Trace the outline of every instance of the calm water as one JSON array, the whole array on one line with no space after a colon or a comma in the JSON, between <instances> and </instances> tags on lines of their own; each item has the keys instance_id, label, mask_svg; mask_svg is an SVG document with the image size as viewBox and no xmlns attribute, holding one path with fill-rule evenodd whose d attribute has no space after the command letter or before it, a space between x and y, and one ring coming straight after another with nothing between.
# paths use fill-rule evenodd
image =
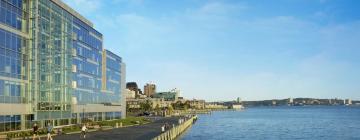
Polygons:
<instances>
[{"instance_id":1,"label":"calm water","mask_svg":"<svg viewBox=\"0 0 360 140\"><path fill-rule=\"evenodd\" d=\"M324 106L322 107L260 107L248 108L243 111L222 111L214 112L210 115L199 115L199 120L179 139L186 140L239 140L237 139L246 140L271 139L275 140L282 139L314 139L318 140L323 139L345 140L349 139L360 140L360 107L330 106Z\"/></svg>"}]
</instances>

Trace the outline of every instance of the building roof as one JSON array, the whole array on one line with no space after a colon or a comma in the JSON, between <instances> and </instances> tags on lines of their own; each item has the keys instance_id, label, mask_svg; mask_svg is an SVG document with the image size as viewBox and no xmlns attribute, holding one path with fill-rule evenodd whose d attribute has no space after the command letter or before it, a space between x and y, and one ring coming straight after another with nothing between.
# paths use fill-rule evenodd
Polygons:
<instances>
[{"instance_id":1,"label":"building roof","mask_svg":"<svg viewBox=\"0 0 360 140\"><path fill-rule=\"evenodd\" d=\"M92 27L93 27L93 23L91 22L87 19L81 15L69 6L63 2L61 1L63 0L50 0L68 12L79 19L83 22L87 24Z\"/></svg>"},{"instance_id":2,"label":"building roof","mask_svg":"<svg viewBox=\"0 0 360 140\"><path fill-rule=\"evenodd\" d=\"M117 61L122 62L122 58L109 50L105 49L104 49L106 53L107 57L110 57L117 60Z\"/></svg>"}]
</instances>

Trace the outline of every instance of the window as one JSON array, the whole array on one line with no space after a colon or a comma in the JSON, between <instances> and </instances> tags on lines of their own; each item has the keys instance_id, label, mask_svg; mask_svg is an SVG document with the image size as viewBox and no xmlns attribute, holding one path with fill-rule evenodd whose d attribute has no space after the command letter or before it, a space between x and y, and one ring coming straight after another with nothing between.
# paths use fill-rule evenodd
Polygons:
<instances>
[{"instance_id":1,"label":"window","mask_svg":"<svg viewBox=\"0 0 360 140\"><path fill-rule=\"evenodd\" d=\"M10 85L5 83L4 88L4 96L9 96L10 94Z\"/></svg>"},{"instance_id":2,"label":"window","mask_svg":"<svg viewBox=\"0 0 360 140\"><path fill-rule=\"evenodd\" d=\"M61 100L61 95L60 91L55 91L55 100L54 98L55 102L60 102Z\"/></svg>"},{"instance_id":3,"label":"window","mask_svg":"<svg viewBox=\"0 0 360 140\"><path fill-rule=\"evenodd\" d=\"M11 43L11 35L8 33L6 33L5 36L5 47L10 49Z\"/></svg>"},{"instance_id":4,"label":"window","mask_svg":"<svg viewBox=\"0 0 360 140\"><path fill-rule=\"evenodd\" d=\"M5 66L4 70L6 73L10 73L11 70L10 65L10 58L6 58L5 62Z\"/></svg>"},{"instance_id":5,"label":"window","mask_svg":"<svg viewBox=\"0 0 360 140\"><path fill-rule=\"evenodd\" d=\"M3 47L5 44L5 32L1 30L0 31L0 47ZM1 18L1 17L0 16L0 18Z\"/></svg>"},{"instance_id":6,"label":"window","mask_svg":"<svg viewBox=\"0 0 360 140\"><path fill-rule=\"evenodd\" d=\"M55 83L61 83L61 74L55 74Z\"/></svg>"},{"instance_id":7,"label":"window","mask_svg":"<svg viewBox=\"0 0 360 140\"><path fill-rule=\"evenodd\" d=\"M10 90L11 96L15 96L16 94L16 86L14 85L10 85L11 91Z\"/></svg>"},{"instance_id":8,"label":"window","mask_svg":"<svg viewBox=\"0 0 360 140\"><path fill-rule=\"evenodd\" d=\"M1 76L3 71L4 73L6 64L4 60L5 60L5 56L3 55L1 55L1 54L3 50L3 49L0 48L0 74Z\"/></svg>"},{"instance_id":9,"label":"window","mask_svg":"<svg viewBox=\"0 0 360 140\"><path fill-rule=\"evenodd\" d=\"M55 59L55 64L57 65L61 65L61 56L56 56Z\"/></svg>"},{"instance_id":10,"label":"window","mask_svg":"<svg viewBox=\"0 0 360 140\"><path fill-rule=\"evenodd\" d=\"M3 96L4 94L4 81L2 80L0 80L0 96ZM1 123L1 119L0 121Z\"/></svg>"}]
</instances>

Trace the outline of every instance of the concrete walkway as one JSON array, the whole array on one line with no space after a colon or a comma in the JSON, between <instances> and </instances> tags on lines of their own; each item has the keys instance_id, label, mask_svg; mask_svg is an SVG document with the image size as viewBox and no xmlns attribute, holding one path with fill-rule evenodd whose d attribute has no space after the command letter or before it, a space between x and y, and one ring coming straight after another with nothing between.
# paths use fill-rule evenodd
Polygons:
<instances>
[{"instance_id":1,"label":"concrete walkway","mask_svg":"<svg viewBox=\"0 0 360 140\"><path fill-rule=\"evenodd\" d=\"M153 122L148 124L135 126L120 128L108 130L91 132L88 132L86 136L86 140L149 140L157 136L161 133L161 126L167 123L172 126L172 124L177 124L178 122L178 118L176 117L172 117L170 118L161 118L157 119ZM80 134L68 134L70 135L66 135L54 136L53 139L56 140L79 140L80 138Z\"/></svg>"}]
</instances>

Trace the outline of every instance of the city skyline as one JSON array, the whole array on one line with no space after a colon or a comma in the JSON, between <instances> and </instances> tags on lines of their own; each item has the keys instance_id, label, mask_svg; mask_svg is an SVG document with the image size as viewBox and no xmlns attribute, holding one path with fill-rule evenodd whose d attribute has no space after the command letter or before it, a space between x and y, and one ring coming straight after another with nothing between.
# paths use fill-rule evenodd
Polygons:
<instances>
[{"instance_id":1,"label":"city skyline","mask_svg":"<svg viewBox=\"0 0 360 140\"><path fill-rule=\"evenodd\" d=\"M113 0L105 3L100 0L63 0L68 4L94 23L96 29L102 32L105 36L104 47L122 56L127 63L127 81L136 81L141 87L149 81L156 81L159 91L166 91L175 87L181 89L182 95L187 98L197 98L211 101L222 100L233 100L239 97L245 100L279 99L292 97L329 98L355 99L359 100L359 90L360 74L357 70L360 66L360 59L358 55L360 51L358 38L360 34L360 14L356 9L360 1L329 1L325 0L311 1L279 1L275 3L258 1L198 1L194 0L174 1L122 0Z\"/></svg>"}]
</instances>

